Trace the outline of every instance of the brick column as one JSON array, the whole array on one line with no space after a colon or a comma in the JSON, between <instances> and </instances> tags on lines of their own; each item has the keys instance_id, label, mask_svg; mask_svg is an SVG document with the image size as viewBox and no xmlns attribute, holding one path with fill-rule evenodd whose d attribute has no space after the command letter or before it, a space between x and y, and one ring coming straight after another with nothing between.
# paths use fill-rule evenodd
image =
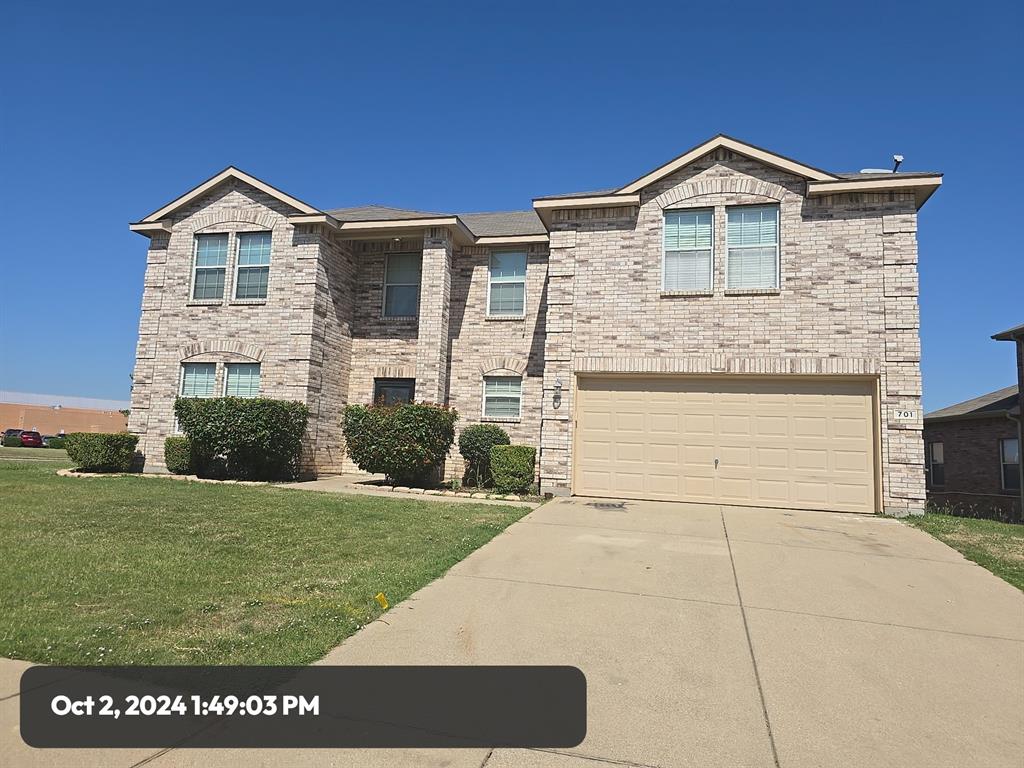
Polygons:
<instances>
[{"instance_id":1,"label":"brick column","mask_svg":"<svg viewBox=\"0 0 1024 768\"><path fill-rule=\"evenodd\" d=\"M429 228L424 235L422 256L416 360L416 400L440 403L446 403L448 370L449 333L452 245L450 232L445 228Z\"/></svg>"},{"instance_id":2,"label":"brick column","mask_svg":"<svg viewBox=\"0 0 1024 768\"><path fill-rule=\"evenodd\" d=\"M554 231L550 233L544 371L540 458L540 482L542 491L566 496L571 490L571 452L574 381L572 356L573 350L572 340L574 296L576 230ZM562 383L560 393L556 387L556 382Z\"/></svg>"},{"instance_id":3,"label":"brick column","mask_svg":"<svg viewBox=\"0 0 1024 768\"><path fill-rule=\"evenodd\" d=\"M922 511L925 503L924 449L922 440L923 416L921 409L921 393L916 224L916 214L909 212L904 214L884 215L882 221L883 274L885 353L881 379L881 409L883 476L883 509L890 514L901 515ZM896 410L914 410L919 415L915 421L897 420L893 415Z\"/></svg>"}]
</instances>

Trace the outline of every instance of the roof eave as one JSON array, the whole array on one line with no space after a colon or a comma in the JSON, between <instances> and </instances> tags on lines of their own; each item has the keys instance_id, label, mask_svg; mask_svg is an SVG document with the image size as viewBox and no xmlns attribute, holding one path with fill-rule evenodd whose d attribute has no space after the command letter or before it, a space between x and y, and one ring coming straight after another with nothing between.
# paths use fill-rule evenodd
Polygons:
<instances>
[{"instance_id":1,"label":"roof eave","mask_svg":"<svg viewBox=\"0 0 1024 768\"><path fill-rule=\"evenodd\" d=\"M933 175L907 178L895 176L890 179L869 179L865 180L849 179L839 179L832 181L807 181L807 196L815 196L856 192L912 191L915 195L916 208L920 209L923 205L942 184L942 173Z\"/></svg>"},{"instance_id":2,"label":"roof eave","mask_svg":"<svg viewBox=\"0 0 1024 768\"><path fill-rule=\"evenodd\" d=\"M975 420L984 419L999 419L1006 418L1010 412L1008 408L998 410L960 414L932 416L926 414L923 418L924 425L931 423L938 423Z\"/></svg>"}]
</instances>

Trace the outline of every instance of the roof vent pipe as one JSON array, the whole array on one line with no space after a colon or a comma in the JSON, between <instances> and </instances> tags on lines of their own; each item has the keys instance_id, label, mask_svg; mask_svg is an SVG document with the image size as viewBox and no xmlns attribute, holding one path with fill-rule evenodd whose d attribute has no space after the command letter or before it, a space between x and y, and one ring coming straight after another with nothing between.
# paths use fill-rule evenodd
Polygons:
<instances>
[{"instance_id":1,"label":"roof vent pipe","mask_svg":"<svg viewBox=\"0 0 1024 768\"><path fill-rule=\"evenodd\" d=\"M896 173L898 169L904 160L904 156L899 154L894 154L893 156L894 166L892 170L893 173Z\"/></svg>"}]
</instances>

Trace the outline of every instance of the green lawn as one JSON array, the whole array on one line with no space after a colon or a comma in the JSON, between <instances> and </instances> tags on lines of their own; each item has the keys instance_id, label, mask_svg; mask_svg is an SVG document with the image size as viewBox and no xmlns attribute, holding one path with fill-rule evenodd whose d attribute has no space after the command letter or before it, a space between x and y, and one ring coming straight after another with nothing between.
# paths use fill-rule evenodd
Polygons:
<instances>
[{"instance_id":1,"label":"green lawn","mask_svg":"<svg viewBox=\"0 0 1024 768\"><path fill-rule=\"evenodd\" d=\"M65 449L34 448L20 447L10 447L0 446L0 462L7 459L16 460L22 460L31 459L33 460L42 459L65 462L69 461Z\"/></svg>"},{"instance_id":2,"label":"green lawn","mask_svg":"<svg viewBox=\"0 0 1024 768\"><path fill-rule=\"evenodd\" d=\"M0 655L51 664L300 664L313 661L382 612L373 596L382 591L393 605L437 577L528 511L520 508L339 495L268 487L203 484L148 478L61 478L52 463L0 461Z\"/></svg>"},{"instance_id":3,"label":"green lawn","mask_svg":"<svg viewBox=\"0 0 1024 768\"><path fill-rule=\"evenodd\" d=\"M907 522L929 533L960 552L967 558L977 563L1024 592L1024 525L959 517L933 512L929 512L923 516L907 518Z\"/></svg>"}]
</instances>

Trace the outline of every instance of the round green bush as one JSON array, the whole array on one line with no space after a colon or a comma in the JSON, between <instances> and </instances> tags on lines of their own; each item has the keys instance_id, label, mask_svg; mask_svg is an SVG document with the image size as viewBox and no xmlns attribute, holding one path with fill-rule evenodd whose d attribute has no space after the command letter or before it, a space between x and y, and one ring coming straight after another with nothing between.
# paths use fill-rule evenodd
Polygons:
<instances>
[{"instance_id":1,"label":"round green bush","mask_svg":"<svg viewBox=\"0 0 1024 768\"><path fill-rule=\"evenodd\" d=\"M79 433L66 434L65 445L68 455L76 464L79 469L94 472L127 472L132 470L139 436L127 433Z\"/></svg>"},{"instance_id":2,"label":"round green bush","mask_svg":"<svg viewBox=\"0 0 1024 768\"><path fill-rule=\"evenodd\" d=\"M61 449L65 448L65 437L53 436L48 441L47 447L53 449Z\"/></svg>"},{"instance_id":3,"label":"round green bush","mask_svg":"<svg viewBox=\"0 0 1024 768\"><path fill-rule=\"evenodd\" d=\"M3 437L3 447L22 447L22 443L21 439L19 435L12 435Z\"/></svg>"},{"instance_id":4,"label":"round green bush","mask_svg":"<svg viewBox=\"0 0 1024 768\"><path fill-rule=\"evenodd\" d=\"M344 412L343 432L346 442L346 451L360 469L373 473L383 473L392 483L404 485L424 484L442 465L454 441L455 424L459 413L447 407L422 403L404 403L391 406L379 405L348 405Z\"/></svg>"},{"instance_id":5,"label":"round green bush","mask_svg":"<svg viewBox=\"0 0 1024 768\"><path fill-rule=\"evenodd\" d=\"M180 475L193 474L193 467L191 442L187 436L170 436L165 439L164 449L166 466L170 473Z\"/></svg>"},{"instance_id":6,"label":"round green bush","mask_svg":"<svg viewBox=\"0 0 1024 768\"><path fill-rule=\"evenodd\" d=\"M504 493L523 493L529 490L534 481L536 449L530 446L514 445L496 445L491 450L491 469L495 488Z\"/></svg>"},{"instance_id":7,"label":"round green bush","mask_svg":"<svg viewBox=\"0 0 1024 768\"><path fill-rule=\"evenodd\" d=\"M458 443L460 452L466 463L465 481L480 487L491 484L490 456L492 447L496 445L510 445L509 435L499 426L492 424L475 424L468 426L460 432Z\"/></svg>"}]
</instances>

